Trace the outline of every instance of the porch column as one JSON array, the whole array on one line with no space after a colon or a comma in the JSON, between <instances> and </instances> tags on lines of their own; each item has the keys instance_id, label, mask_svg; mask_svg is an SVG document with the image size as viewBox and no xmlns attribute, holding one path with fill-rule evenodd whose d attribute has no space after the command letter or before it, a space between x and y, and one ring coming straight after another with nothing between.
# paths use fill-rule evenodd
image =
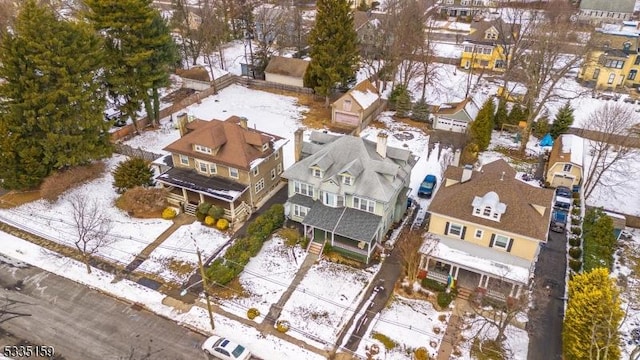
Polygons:
<instances>
[{"instance_id":1,"label":"porch column","mask_svg":"<svg viewBox=\"0 0 640 360\"><path fill-rule=\"evenodd\" d=\"M490 277L488 274L485 279L485 285L482 287L487 288L488 288L488 284Z\"/></svg>"},{"instance_id":2,"label":"porch column","mask_svg":"<svg viewBox=\"0 0 640 360\"><path fill-rule=\"evenodd\" d=\"M429 256L425 256L425 254L421 254L420 263L419 269L424 269L426 270L428 266L429 260Z\"/></svg>"},{"instance_id":3,"label":"porch column","mask_svg":"<svg viewBox=\"0 0 640 360\"><path fill-rule=\"evenodd\" d=\"M333 247L334 245L334 232L331 232L331 243Z\"/></svg>"},{"instance_id":4,"label":"porch column","mask_svg":"<svg viewBox=\"0 0 640 360\"><path fill-rule=\"evenodd\" d=\"M456 269L454 279L458 280L456 279L458 279L458 275L459 273L460 267L456 267Z\"/></svg>"},{"instance_id":5,"label":"porch column","mask_svg":"<svg viewBox=\"0 0 640 360\"><path fill-rule=\"evenodd\" d=\"M451 264L450 267L449 271L449 275L452 276L454 272L455 266Z\"/></svg>"},{"instance_id":6,"label":"porch column","mask_svg":"<svg viewBox=\"0 0 640 360\"><path fill-rule=\"evenodd\" d=\"M187 190L185 188L181 188L183 195L184 200L187 204L189 202L188 193L187 195Z\"/></svg>"},{"instance_id":7,"label":"porch column","mask_svg":"<svg viewBox=\"0 0 640 360\"><path fill-rule=\"evenodd\" d=\"M521 295L522 285L517 285L516 289L517 289L515 294L514 297L516 298L520 298Z\"/></svg>"},{"instance_id":8,"label":"porch column","mask_svg":"<svg viewBox=\"0 0 640 360\"><path fill-rule=\"evenodd\" d=\"M484 287L482 286L483 284L485 275L481 274L481 276L479 282L478 287Z\"/></svg>"},{"instance_id":9,"label":"porch column","mask_svg":"<svg viewBox=\"0 0 640 360\"><path fill-rule=\"evenodd\" d=\"M204 198L203 194L199 193L200 203L203 203L204 202Z\"/></svg>"},{"instance_id":10,"label":"porch column","mask_svg":"<svg viewBox=\"0 0 640 360\"><path fill-rule=\"evenodd\" d=\"M516 289L516 284L514 283L512 283L512 285L509 295L509 297L513 297L514 293Z\"/></svg>"},{"instance_id":11,"label":"porch column","mask_svg":"<svg viewBox=\"0 0 640 360\"><path fill-rule=\"evenodd\" d=\"M234 203L232 200L230 203L230 207L231 217L234 218L235 218L235 208Z\"/></svg>"}]
</instances>

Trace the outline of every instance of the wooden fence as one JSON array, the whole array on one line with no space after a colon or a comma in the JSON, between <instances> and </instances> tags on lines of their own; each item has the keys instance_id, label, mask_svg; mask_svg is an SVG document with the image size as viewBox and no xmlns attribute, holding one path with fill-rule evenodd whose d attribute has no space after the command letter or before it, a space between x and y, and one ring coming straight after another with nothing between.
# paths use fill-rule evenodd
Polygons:
<instances>
[{"instance_id":1,"label":"wooden fence","mask_svg":"<svg viewBox=\"0 0 640 360\"><path fill-rule=\"evenodd\" d=\"M162 154L159 154L138 148L137 149L125 144L120 143L116 143L114 146L114 152L120 154L130 157L143 159L151 162L163 156Z\"/></svg>"}]
</instances>

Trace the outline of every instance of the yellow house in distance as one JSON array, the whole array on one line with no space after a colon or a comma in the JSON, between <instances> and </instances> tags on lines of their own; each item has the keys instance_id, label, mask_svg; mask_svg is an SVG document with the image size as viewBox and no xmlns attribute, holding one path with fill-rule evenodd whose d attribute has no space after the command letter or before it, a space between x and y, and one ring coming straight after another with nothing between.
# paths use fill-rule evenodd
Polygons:
<instances>
[{"instance_id":1,"label":"yellow house in distance","mask_svg":"<svg viewBox=\"0 0 640 360\"><path fill-rule=\"evenodd\" d=\"M584 84L599 90L614 90L621 87L637 87L640 83L640 77L638 73L640 69L640 56L638 52L640 32L638 21L625 21L621 24L604 24L595 31L594 38L597 47L587 55L578 77Z\"/></svg>"},{"instance_id":2,"label":"yellow house in distance","mask_svg":"<svg viewBox=\"0 0 640 360\"><path fill-rule=\"evenodd\" d=\"M507 302L508 298L518 298L527 287L533 273L541 245L547 242L554 190L532 186L516 178L516 171L505 161L501 159L485 165L478 172L468 165L463 168L449 166L443 175L443 179L428 209L431 214L427 237L419 251L421 256L418 276L449 284L454 283L460 295L468 297L473 294Z\"/></svg>"},{"instance_id":3,"label":"yellow house in distance","mask_svg":"<svg viewBox=\"0 0 640 360\"><path fill-rule=\"evenodd\" d=\"M484 21L476 22L472 24L470 33L463 43L463 49L460 66L466 69L480 69L494 71L504 71L508 60L512 54L506 54L510 51L508 46L513 43L519 35L519 25L510 24L506 23L500 19L489 21Z\"/></svg>"}]
</instances>

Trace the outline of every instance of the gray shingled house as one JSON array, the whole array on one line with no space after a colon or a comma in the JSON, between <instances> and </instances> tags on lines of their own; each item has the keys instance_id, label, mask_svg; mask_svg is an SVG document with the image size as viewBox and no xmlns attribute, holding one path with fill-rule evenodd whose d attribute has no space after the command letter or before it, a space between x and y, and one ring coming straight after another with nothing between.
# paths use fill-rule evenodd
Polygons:
<instances>
[{"instance_id":1,"label":"gray shingled house","mask_svg":"<svg viewBox=\"0 0 640 360\"><path fill-rule=\"evenodd\" d=\"M582 0L580 3L580 9L578 16L581 21L589 21L593 23L609 22L610 23L631 20L633 16L635 4L635 0L617 0L613 1L609 0Z\"/></svg>"},{"instance_id":2,"label":"gray shingled house","mask_svg":"<svg viewBox=\"0 0 640 360\"><path fill-rule=\"evenodd\" d=\"M305 235L311 239L310 250L320 252L325 244L351 258L368 263L377 247L393 223L400 221L406 209L411 171L417 160L410 151L387 146L387 134L379 133L375 141L353 136L339 136L318 132L311 133L309 142L302 142L303 131L299 129L295 134L295 163L284 172L282 177L288 179L288 200L285 204L285 212L290 219L303 224Z\"/></svg>"}]
</instances>

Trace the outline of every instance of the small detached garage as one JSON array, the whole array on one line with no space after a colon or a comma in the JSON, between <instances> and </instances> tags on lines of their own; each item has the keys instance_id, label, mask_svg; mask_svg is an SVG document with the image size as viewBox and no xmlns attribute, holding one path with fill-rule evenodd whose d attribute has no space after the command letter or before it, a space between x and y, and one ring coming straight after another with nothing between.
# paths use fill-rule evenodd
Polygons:
<instances>
[{"instance_id":1,"label":"small detached garage","mask_svg":"<svg viewBox=\"0 0 640 360\"><path fill-rule=\"evenodd\" d=\"M358 127L362 130L382 109L382 101L379 93L376 87L367 79L357 84L357 85L331 104L332 112L332 124L352 128Z\"/></svg>"},{"instance_id":2,"label":"small detached garage","mask_svg":"<svg viewBox=\"0 0 640 360\"><path fill-rule=\"evenodd\" d=\"M439 106L434 114L433 127L435 129L460 133L466 132L470 124L476 117L479 111L479 107L472 98L466 98L465 100L455 103L447 103Z\"/></svg>"},{"instance_id":3,"label":"small detached garage","mask_svg":"<svg viewBox=\"0 0 640 360\"><path fill-rule=\"evenodd\" d=\"M309 61L295 58L290 58L278 56L273 56L270 60L265 70L265 81L296 87L304 87L304 77L309 65Z\"/></svg>"},{"instance_id":4,"label":"small detached garage","mask_svg":"<svg viewBox=\"0 0 640 360\"><path fill-rule=\"evenodd\" d=\"M584 139L575 135L569 134L563 134L556 139L550 153L545 181L552 187L564 186L576 191L582 180L583 163Z\"/></svg>"}]
</instances>

